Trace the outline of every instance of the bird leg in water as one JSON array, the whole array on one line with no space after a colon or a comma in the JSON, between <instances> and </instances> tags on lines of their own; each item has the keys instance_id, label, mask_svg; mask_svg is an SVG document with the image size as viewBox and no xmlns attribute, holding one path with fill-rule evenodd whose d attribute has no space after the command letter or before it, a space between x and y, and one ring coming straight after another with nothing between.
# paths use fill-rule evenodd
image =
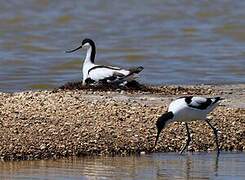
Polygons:
<instances>
[{"instance_id":1,"label":"bird leg in water","mask_svg":"<svg viewBox=\"0 0 245 180\"><path fill-rule=\"evenodd\" d=\"M218 130L210 124L209 120L207 119L205 120L212 129L215 136L215 137L216 144L217 150L218 155L220 150L219 149L218 134Z\"/></svg>"},{"instance_id":2,"label":"bird leg in water","mask_svg":"<svg viewBox=\"0 0 245 180\"><path fill-rule=\"evenodd\" d=\"M181 155L186 148L187 148L188 151L188 147L191 140L190 134L189 130L188 125L186 122L185 124L187 132L187 140L185 146L181 149L180 153Z\"/></svg>"}]
</instances>

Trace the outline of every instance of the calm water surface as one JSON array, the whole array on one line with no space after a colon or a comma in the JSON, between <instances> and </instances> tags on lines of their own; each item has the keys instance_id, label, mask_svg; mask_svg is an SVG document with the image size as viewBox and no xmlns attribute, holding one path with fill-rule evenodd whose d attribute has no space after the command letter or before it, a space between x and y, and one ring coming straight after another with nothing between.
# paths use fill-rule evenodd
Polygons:
<instances>
[{"instance_id":1,"label":"calm water surface","mask_svg":"<svg viewBox=\"0 0 245 180\"><path fill-rule=\"evenodd\" d=\"M83 38L89 37L95 40L98 50L96 62L102 64L111 64L126 67L142 65L146 68L142 73L141 82L155 84L175 84L182 83L186 84L199 83L245 83L245 0L227 1L220 0L214 1L203 1L187 0L181 1L173 0L159 1L161 0L107 1L103 0L85 1L75 0L71 1L63 0L1 0L0 5L0 91L21 91L31 89L49 89L63 84L68 81L76 81L81 79L81 57L85 57L85 51L72 54L65 54L64 51L80 44Z\"/></svg>"},{"instance_id":2,"label":"calm water surface","mask_svg":"<svg viewBox=\"0 0 245 180\"><path fill-rule=\"evenodd\" d=\"M112 64L118 66L128 67L141 65L146 68L142 73L141 82L155 84L175 84L182 83L186 84L201 83L245 83L245 0L227 1L220 0L214 1L205 1L187 0L181 1L173 0L159 1L138 0L110 1L100 0L86 1L76 0L70 1L62 0L0 0L0 91L20 91L32 89L50 89L63 84L68 81L76 81L81 79L81 60L85 55L85 51L72 54L65 54L64 51L80 44L83 38L89 37L95 40L98 50L96 62L100 64ZM10 162L0 162L0 179L15 179L22 180L35 179L60 179L107 179L204 179L245 179L245 154L222 154L217 162L214 154L198 154L183 156L172 154L164 154L160 153L138 157L104 157L58 160Z\"/></svg>"},{"instance_id":3,"label":"calm water surface","mask_svg":"<svg viewBox=\"0 0 245 180\"><path fill-rule=\"evenodd\" d=\"M129 180L134 179L142 180L157 179L193 179L197 180L201 179L236 180L245 180L245 173L244 169L245 165L245 153L222 153L218 159L216 158L216 154L205 153L199 154L180 155L173 153L157 153L138 157L93 157L57 160L26 161L16 162L0 162L0 179L5 180L27 180L31 179L40 180L65 180L70 179L74 180L97 179L125 179Z\"/></svg>"}]
</instances>

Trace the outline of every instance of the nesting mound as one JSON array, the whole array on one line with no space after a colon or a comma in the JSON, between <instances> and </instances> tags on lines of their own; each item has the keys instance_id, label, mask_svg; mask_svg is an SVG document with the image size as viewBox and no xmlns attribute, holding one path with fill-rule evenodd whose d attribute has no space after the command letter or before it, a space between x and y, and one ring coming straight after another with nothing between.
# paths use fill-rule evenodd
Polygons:
<instances>
[{"instance_id":1,"label":"nesting mound","mask_svg":"<svg viewBox=\"0 0 245 180\"><path fill-rule=\"evenodd\" d=\"M117 92L124 91L131 94L144 94L146 93L166 95L190 95L194 94L197 95L201 95L218 94L218 91L217 91L210 86L203 87L202 85L188 86L173 86L175 85L167 86L150 86L141 84L136 81L129 82L128 84L124 86L120 86L113 84L109 84L89 85L83 85L81 81L77 82L69 82L61 86L53 91L56 92L59 90L79 90L87 92L89 91L96 92L102 92L113 91Z\"/></svg>"},{"instance_id":2,"label":"nesting mound","mask_svg":"<svg viewBox=\"0 0 245 180\"><path fill-rule=\"evenodd\" d=\"M146 86L142 85L136 81L133 81L129 82L124 86L118 86L118 84L114 84L110 83L93 85L83 85L81 80L77 82L69 82L65 84L64 85L59 87L58 89L67 90L85 90L102 91L109 91L107 90L113 91L124 90L131 91L140 90L144 89L144 87Z\"/></svg>"}]
</instances>

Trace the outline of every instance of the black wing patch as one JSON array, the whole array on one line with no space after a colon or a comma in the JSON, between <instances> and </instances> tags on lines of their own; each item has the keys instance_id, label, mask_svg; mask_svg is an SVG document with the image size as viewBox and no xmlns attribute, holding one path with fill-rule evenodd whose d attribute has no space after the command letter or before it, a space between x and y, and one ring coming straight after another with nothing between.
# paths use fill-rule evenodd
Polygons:
<instances>
[{"instance_id":1,"label":"black wing patch","mask_svg":"<svg viewBox=\"0 0 245 180\"><path fill-rule=\"evenodd\" d=\"M88 78L86 79L85 80L86 85L87 84L91 84L95 83L95 80L91 79L92 78Z\"/></svg>"},{"instance_id":2,"label":"black wing patch","mask_svg":"<svg viewBox=\"0 0 245 180\"><path fill-rule=\"evenodd\" d=\"M112 83L116 81L122 82L120 81L122 81L126 78L135 73L138 73L144 69L144 68L140 66L140 67L130 69L129 72L129 74L127 75L117 72L113 72L113 75L109 77L107 77L98 81L98 82L103 83ZM106 68L111 70L115 70L118 71L123 69L115 67L114 67L102 65L98 65L93 67L88 70L88 74L93 70L101 68ZM90 78L85 80L86 84L88 81L88 84L94 83L96 82L92 79Z\"/></svg>"},{"instance_id":3,"label":"black wing patch","mask_svg":"<svg viewBox=\"0 0 245 180\"><path fill-rule=\"evenodd\" d=\"M105 68L113 70L121 70L121 68L113 67L101 65L97 65L99 66L95 66L88 70L88 75L92 70L100 68Z\"/></svg>"},{"instance_id":4,"label":"black wing patch","mask_svg":"<svg viewBox=\"0 0 245 180\"><path fill-rule=\"evenodd\" d=\"M185 101L189 107L202 110L207 109L213 102L211 98L205 98L206 101L202 101L201 98L199 102L198 100L194 101L192 96L188 96L190 97L185 97Z\"/></svg>"},{"instance_id":5,"label":"black wing patch","mask_svg":"<svg viewBox=\"0 0 245 180\"><path fill-rule=\"evenodd\" d=\"M191 103L193 96L184 96L179 98L180 99L181 98L185 98L185 102L189 105Z\"/></svg>"},{"instance_id":6,"label":"black wing patch","mask_svg":"<svg viewBox=\"0 0 245 180\"><path fill-rule=\"evenodd\" d=\"M125 76L124 74L116 72L114 72L112 76L104 78L104 79L99 80L99 82L104 83L112 83L114 81L118 81L122 80Z\"/></svg>"},{"instance_id":7,"label":"black wing patch","mask_svg":"<svg viewBox=\"0 0 245 180\"><path fill-rule=\"evenodd\" d=\"M225 98L217 97L212 98L214 99L213 105L214 104L221 100L225 100L223 99Z\"/></svg>"},{"instance_id":8,"label":"black wing patch","mask_svg":"<svg viewBox=\"0 0 245 180\"><path fill-rule=\"evenodd\" d=\"M116 72L112 74L114 75L113 76L107 77L103 79L100 79L98 82L104 84L108 83L112 83L114 81L122 80L125 76L126 75ZM86 84L91 84L96 83L96 81L91 78L87 78L85 81Z\"/></svg>"},{"instance_id":9,"label":"black wing patch","mask_svg":"<svg viewBox=\"0 0 245 180\"><path fill-rule=\"evenodd\" d=\"M103 79L99 80L99 82L104 84L109 83L116 80L118 78L115 76L109 76L111 77L107 77Z\"/></svg>"},{"instance_id":10,"label":"black wing patch","mask_svg":"<svg viewBox=\"0 0 245 180\"><path fill-rule=\"evenodd\" d=\"M144 68L141 66L137 67L134 67L129 69L131 75L132 74L141 72Z\"/></svg>"}]
</instances>

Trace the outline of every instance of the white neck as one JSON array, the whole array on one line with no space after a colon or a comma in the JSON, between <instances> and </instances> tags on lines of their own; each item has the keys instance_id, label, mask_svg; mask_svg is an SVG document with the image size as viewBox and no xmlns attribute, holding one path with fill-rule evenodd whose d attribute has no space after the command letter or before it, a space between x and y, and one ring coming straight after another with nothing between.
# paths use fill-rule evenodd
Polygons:
<instances>
[{"instance_id":1,"label":"white neck","mask_svg":"<svg viewBox=\"0 0 245 180\"><path fill-rule=\"evenodd\" d=\"M91 60L92 47L90 45L89 48L87 50L86 57L84 63L92 63Z\"/></svg>"}]
</instances>

